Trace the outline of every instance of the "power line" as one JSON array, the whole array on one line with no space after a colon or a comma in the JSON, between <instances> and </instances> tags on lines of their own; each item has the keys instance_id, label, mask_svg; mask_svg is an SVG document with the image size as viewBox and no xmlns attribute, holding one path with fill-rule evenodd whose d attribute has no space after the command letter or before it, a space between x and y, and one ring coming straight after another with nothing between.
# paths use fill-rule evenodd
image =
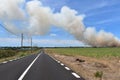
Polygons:
<instances>
[{"instance_id":1,"label":"power line","mask_svg":"<svg viewBox=\"0 0 120 80\"><path fill-rule=\"evenodd\" d=\"M3 24L0 24L0 26L6 30L10 33L15 34L9 30L5 27L4 26Z\"/></svg>"}]
</instances>

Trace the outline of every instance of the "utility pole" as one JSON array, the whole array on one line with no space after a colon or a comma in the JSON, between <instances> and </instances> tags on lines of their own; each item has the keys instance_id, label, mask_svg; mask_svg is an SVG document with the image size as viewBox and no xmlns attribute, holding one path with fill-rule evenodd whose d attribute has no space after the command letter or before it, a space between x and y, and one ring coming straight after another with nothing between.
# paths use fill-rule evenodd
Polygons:
<instances>
[{"instance_id":1,"label":"utility pole","mask_svg":"<svg viewBox=\"0 0 120 80\"><path fill-rule=\"evenodd\" d=\"M23 32L21 35L21 47L23 47Z\"/></svg>"},{"instance_id":2,"label":"utility pole","mask_svg":"<svg viewBox=\"0 0 120 80\"><path fill-rule=\"evenodd\" d=\"M31 54L32 52L32 35L31 37Z\"/></svg>"}]
</instances>

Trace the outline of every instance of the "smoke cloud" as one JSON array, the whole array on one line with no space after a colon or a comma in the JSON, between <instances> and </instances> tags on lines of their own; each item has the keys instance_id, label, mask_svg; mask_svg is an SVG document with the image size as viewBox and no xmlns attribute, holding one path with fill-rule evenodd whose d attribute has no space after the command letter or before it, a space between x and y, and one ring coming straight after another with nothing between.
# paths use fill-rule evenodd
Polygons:
<instances>
[{"instance_id":1,"label":"smoke cloud","mask_svg":"<svg viewBox=\"0 0 120 80\"><path fill-rule=\"evenodd\" d=\"M94 27L85 27L84 22L83 24L83 20L85 16L86 15L79 15L77 11L70 8L66 6L63 6L60 11L60 12L55 13L50 7L47 7L43 6L41 2L37 0L34 0L27 2L24 0L0 0L0 20L6 29L12 33L16 34L25 33L23 34L36 35L42 35L46 34L49 30L51 26L54 26L61 27L67 31L72 35L78 40L81 41L86 44L89 45L96 47L100 47L115 46L120 46L120 42L118 38L113 35L112 33L106 32L103 30L102 30L98 32L96 30Z\"/></svg>"}]
</instances>

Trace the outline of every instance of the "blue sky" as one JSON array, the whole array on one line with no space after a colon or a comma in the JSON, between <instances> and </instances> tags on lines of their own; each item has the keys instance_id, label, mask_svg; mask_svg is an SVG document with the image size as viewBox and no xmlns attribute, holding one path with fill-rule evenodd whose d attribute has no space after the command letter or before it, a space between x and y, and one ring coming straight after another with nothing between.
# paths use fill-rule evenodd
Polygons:
<instances>
[{"instance_id":1,"label":"blue sky","mask_svg":"<svg viewBox=\"0 0 120 80\"><path fill-rule=\"evenodd\" d=\"M88 27L95 27L97 31L101 30L105 30L106 32L110 32L114 34L116 37L120 38L120 5L120 1L118 0L41 0L44 6L48 6L54 10L54 12L59 12L60 10L63 6L67 6L71 8L71 9L75 9L78 13L78 15L83 14L85 15L85 17L83 21L85 26ZM85 45L81 42L76 40L75 37L63 29L58 27L52 26L49 32L46 35L42 36L33 36L33 45L38 46L82 46ZM10 33L6 31L4 27L0 26L0 46L20 46L20 35L15 35ZM24 39L25 37L24 45L29 45L30 41L29 37L25 36ZM30 1L28 0L25 2Z\"/></svg>"}]
</instances>

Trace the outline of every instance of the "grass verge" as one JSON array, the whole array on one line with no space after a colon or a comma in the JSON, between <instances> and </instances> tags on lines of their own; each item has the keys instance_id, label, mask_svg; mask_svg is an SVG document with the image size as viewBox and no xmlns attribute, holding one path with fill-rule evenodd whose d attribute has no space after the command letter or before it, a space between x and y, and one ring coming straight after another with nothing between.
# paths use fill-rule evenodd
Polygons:
<instances>
[{"instance_id":1,"label":"grass verge","mask_svg":"<svg viewBox=\"0 0 120 80\"><path fill-rule=\"evenodd\" d=\"M41 49L34 49L31 54L31 50L27 49L23 50L25 49L0 49L0 62L6 61L14 59L21 57L23 57L29 55L38 53L40 50Z\"/></svg>"}]
</instances>

